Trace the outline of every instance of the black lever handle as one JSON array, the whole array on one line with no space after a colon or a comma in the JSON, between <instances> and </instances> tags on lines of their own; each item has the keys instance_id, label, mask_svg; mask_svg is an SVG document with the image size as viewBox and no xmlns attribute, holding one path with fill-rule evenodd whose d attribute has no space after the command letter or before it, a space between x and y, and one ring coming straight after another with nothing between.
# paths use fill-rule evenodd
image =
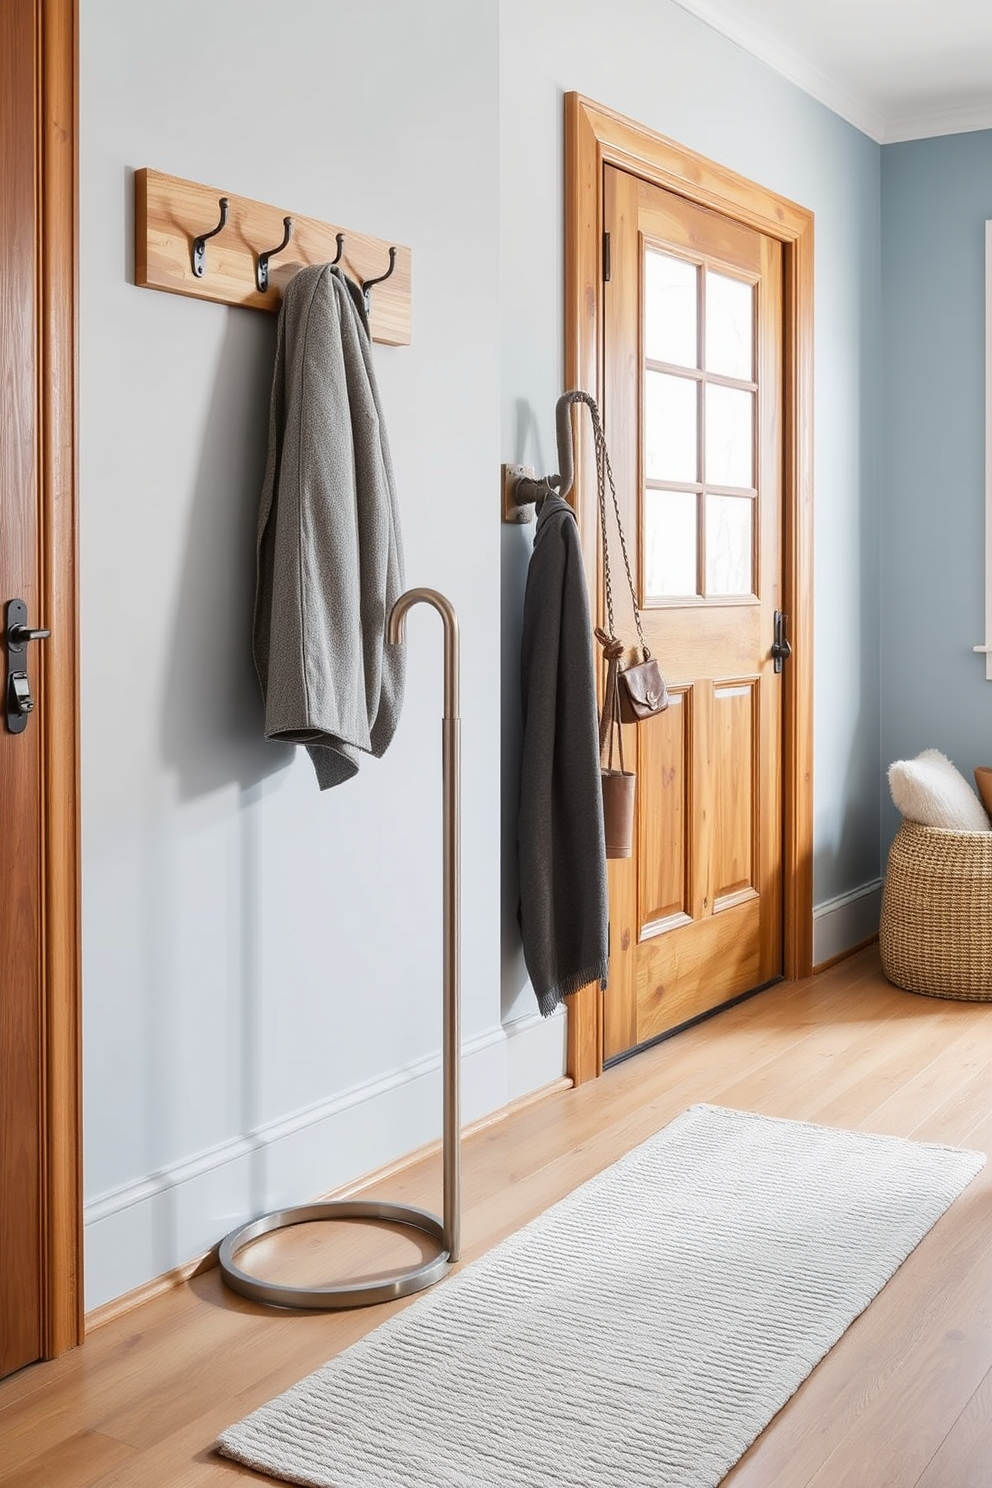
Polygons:
<instances>
[{"instance_id":1,"label":"black lever handle","mask_svg":"<svg viewBox=\"0 0 992 1488\"><path fill-rule=\"evenodd\" d=\"M6 658L4 694L7 728L10 733L21 733L26 728L29 714L34 711L34 701L27 672L27 642L49 638L49 629L29 627L25 601L19 598L7 602L4 608L4 635Z\"/></svg>"},{"instance_id":2,"label":"black lever handle","mask_svg":"<svg viewBox=\"0 0 992 1488\"><path fill-rule=\"evenodd\" d=\"M774 672L779 673L783 671L783 662L792 655L792 648L785 634L785 629L787 622L787 617L783 612L776 610L774 616L774 641L770 651L774 661Z\"/></svg>"},{"instance_id":3,"label":"black lever handle","mask_svg":"<svg viewBox=\"0 0 992 1488\"><path fill-rule=\"evenodd\" d=\"M9 646L19 648L29 641L44 639L50 637L50 630L41 628L33 629L23 624L16 624L8 628L7 638Z\"/></svg>"}]
</instances>

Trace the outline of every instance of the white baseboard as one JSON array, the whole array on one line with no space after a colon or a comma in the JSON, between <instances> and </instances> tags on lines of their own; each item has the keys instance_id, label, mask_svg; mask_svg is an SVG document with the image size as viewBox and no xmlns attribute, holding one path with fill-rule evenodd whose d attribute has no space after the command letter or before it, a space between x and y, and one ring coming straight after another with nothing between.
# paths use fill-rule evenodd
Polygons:
<instances>
[{"instance_id":1,"label":"white baseboard","mask_svg":"<svg viewBox=\"0 0 992 1488\"><path fill-rule=\"evenodd\" d=\"M562 1005L548 1019L535 1012L505 1025L507 1072L507 1104L551 1083L565 1073L567 1028L565 1009Z\"/></svg>"},{"instance_id":2,"label":"white baseboard","mask_svg":"<svg viewBox=\"0 0 992 1488\"><path fill-rule=\"evenodd\" d=\"M877 934L879 927L882 885L881 880L874 880L851 892L824 902L813 909L813 965L817 967L843 954Z\"/></svg>"},{"instance_id":3,"label":"white baseboard","mask_svg":"<svg viewBox=\"0 0 992 1488\"><path fill-rule=\"evenodd\" d=\"M206 1253L232 1229L254 1215L311 1200L378 1169L439 1137L441 1122L440 1054L436 1054L206 1151L193 1158L95 1198L85 1204L85 1305L88 1312ZM468 1124L559 1078L564 1070L565 1019L561 1015L544 1021L537 1015L488 1031L463 1045L461 1071L462 1121Z\"/></svg>"}]
</instances>

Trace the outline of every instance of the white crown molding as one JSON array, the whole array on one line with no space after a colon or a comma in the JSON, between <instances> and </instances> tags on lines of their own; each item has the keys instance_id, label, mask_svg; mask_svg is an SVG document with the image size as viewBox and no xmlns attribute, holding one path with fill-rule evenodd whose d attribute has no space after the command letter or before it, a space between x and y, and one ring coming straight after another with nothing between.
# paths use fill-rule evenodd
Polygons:
<instances>
[{"instance_id":1,"label":"white crown molding","mask_svg":"<svg viewBox=\"0 0 992 1488\"><path fill-rule=\"evenodd\" d=\"M992 128L992 103L972 104L902 113L892 112L886 114L852 94L833 77L818 68L723 0L675 0L676 4L736 44L880 144L886 144L988 129Z\"/></svg>"},{"instance_id":2,"label":"white crown molding","mask_svg":"<svg viewBox=\"0 0 992 1488\"><path fill-rule=\"evenodd\" d=\"M882 114L849 91L834 78L821 70L759 26L729 8L719 0L675 0L676 4L736 44L878 143L885 142L887 121Z\"/></svg>"},{"instance_id":3,"label":"white crown molding","mask_svg":"<svg viewBox=\"0 0 992 1488\"><path fill-rule=\"evenodd\" d=\"M992 104L987 103L890 117L881 140L885 144L992 129Z\"/></svg>"},{"instance_id":4,"label":"white crown molding","mask_svg":"<svg viewBox=\"0 0 992 1488\"><path fill-rule=\"evenodd\" d=\"M973 104L901 113L884 113L852 94L832 76L822 71L723 0L675 0L676 4L720 33L839 115L878 143L886 144L992 128L992 103Z\"/></svg>"}]
</instances>

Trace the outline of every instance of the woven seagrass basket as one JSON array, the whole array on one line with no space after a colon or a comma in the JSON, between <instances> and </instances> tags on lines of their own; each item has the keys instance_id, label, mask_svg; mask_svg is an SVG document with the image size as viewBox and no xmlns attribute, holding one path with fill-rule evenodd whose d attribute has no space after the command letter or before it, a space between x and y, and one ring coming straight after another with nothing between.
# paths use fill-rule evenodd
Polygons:
<instances>
[{"instance_id":1,"label":"woven seagrass basket","mask_svg":"<svg viewBox=\"0 0 992 1488\"><path fill-rule=\"evenodd\" d=\"M957 832L904 821L891 846L881 908L880 943L882 967L888 979L902 988L929 996L974 1001L992 1001L992 832Z\"/></svg>"}]
</instances>

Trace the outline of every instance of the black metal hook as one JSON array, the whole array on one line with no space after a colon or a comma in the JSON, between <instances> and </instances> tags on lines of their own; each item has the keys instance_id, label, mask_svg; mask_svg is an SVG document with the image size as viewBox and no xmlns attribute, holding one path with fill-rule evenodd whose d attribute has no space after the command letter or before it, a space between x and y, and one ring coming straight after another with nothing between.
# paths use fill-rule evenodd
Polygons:
<instances>
[{"instance_id":1,"label":"black metal hook","mask_svg":"<svg viewBox=\"0 0 992 1488\"><path fill-rule=\"evenodd\" d=\"M204 272L205 264L205 245L207 240L221 232L227 222L230 200L226 197L219 198L220 218L218 225L210 231L198 236L193 240L192 251L192 270L195 276L202 277Z\"/></svg>"},{"instance_id":2,"label":"black metal hook","mask_svg":"<svg viewBox=\"0 0 992 1488\"><path fill-rule=\"evenodd\" d=\"M343 252L345 234L339 231L336 235L337 252L331 263L332 266L337 265L342 258Z\"/></svg>"},{"instance_id":3,"label":"black metal hook","mask_svg":"<svg viewBox=\"0 0 992 1488\"><path fill-rule=\"evenodd\" d=\"M256 263L256 284L259 292L266 292L269 287L269 262L270 258L282 252L288 245L292 237L293 219L288 216L283 218L284 234L282 241L277 247L259 254Z\"/></svg>"},{"instance_id":4,"label":"black metal hook","mask_svg":"<svg viewBox=\"0 0 992 1488\"><path fill-rule=\"evenodd\" d=\"M366 314L371 315L371 297L370 292L372 287L388 279L394 271L397 251L395 247L389 247L389 265L387 271L378 277L363 281L361 287L364 297Z\"/></svg>"}]
</instances>

